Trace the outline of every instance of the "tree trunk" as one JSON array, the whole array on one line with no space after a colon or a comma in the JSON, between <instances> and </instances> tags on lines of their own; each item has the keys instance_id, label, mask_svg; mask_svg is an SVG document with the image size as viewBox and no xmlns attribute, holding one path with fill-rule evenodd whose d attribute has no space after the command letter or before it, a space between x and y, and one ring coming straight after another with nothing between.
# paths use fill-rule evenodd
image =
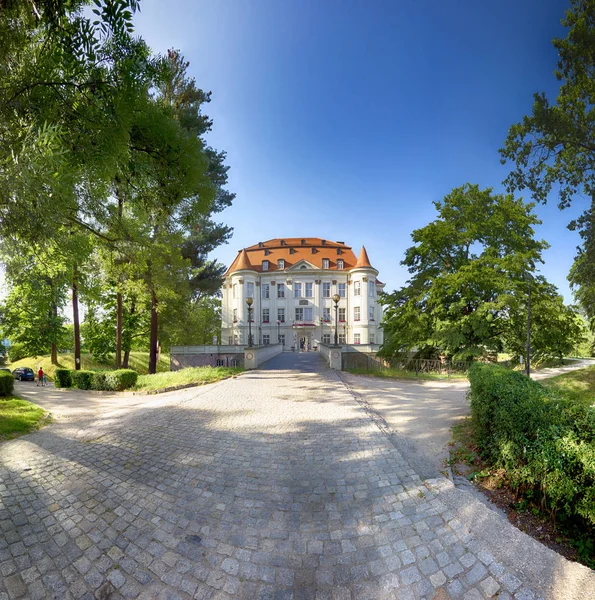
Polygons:
<instances>
[{"instance_id":1,"label":"tree trunk","mask_svg":"<svg viewBox=\"0 0 595 600\"><path fill-rule=\"evenodd\" d=\"M78 271L75 264L73 271L72 294L73 319L74 333L74 354L75 370L81 370L81 354L80 331L79 317L78 296Z\"/></svg>"},{"instance_id":2,"label":"tree trunk","mask_svg":"<svg viewBox=\"0 0 595 600\"><path fill-rule=\"evenodd\" d=\"M129 368L130 346L131 344L129 336L127 345L124 351L124 355L122 364L122 368L127 369ZM135 312L135 307L136 305L133 297L128 315L132 316Z\"/></svg>"},{"instance_id":3,"label":"tree trunk","mask_svg":"<svg viewBox=\"0 0 595 600\"><path fill-rule=\"evenodd\" d=\"M155 374L157 366L158 336L158 318L157 307L158 301L154 289L152 290L151 313L150 340L150 348L149 365L148 374Z\"/></svg>"},{"instance_id":4,"label":"tree trunk","mask_svg":"<svg viewBox=\"0 0 595 600\"><path fill-rule=\"evenodd\" d=\"M58 365L57 350L57 346L55 341L52 341L51 346L51 365ZM54 323L57 322L58 312L58 307L56 303L52 304L51 312Z\"/></svg>"},{"instance_id":5,"label":"tree trunk","mask_svg":"<svg viewBox=\"0 0 595 600\"><path fill-rule=\"evenodd\" d=\"M122 304L122 296L120 292L117 292L117 313L116 336L116 343L115 366L116 369L120 369L122 365L122 322L123 324L122 313L123 309Z\"/></svg>"}]
</instances>

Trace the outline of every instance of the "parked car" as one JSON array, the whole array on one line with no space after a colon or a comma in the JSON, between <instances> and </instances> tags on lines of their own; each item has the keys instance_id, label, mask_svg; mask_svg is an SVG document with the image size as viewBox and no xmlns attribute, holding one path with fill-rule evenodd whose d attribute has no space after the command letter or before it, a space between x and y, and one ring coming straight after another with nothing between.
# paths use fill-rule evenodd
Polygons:
<instances>
[{"instance_id":1,"label":"parked car","mask_svg":"<svg viewBox=\"0 0 595 600\"><path fill-rule=\"evenodd\" d=\"M35 381L35 375L33 369L25 367L20 367L15 369L14 369L12 373L15 379L22 381Z\"/></svg>"}]
</instances>

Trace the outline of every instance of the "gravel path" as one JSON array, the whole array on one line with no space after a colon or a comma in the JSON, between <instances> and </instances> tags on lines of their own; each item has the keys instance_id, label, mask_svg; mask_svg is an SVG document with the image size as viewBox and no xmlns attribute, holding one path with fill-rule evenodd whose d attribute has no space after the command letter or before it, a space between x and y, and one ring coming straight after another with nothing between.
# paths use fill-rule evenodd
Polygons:
<instances>
[{"instance_id":1,"label":"gravel path","mask_svg":"<svg viewBox=\"0 0 595 600\"><path fill-rule=\"evenodd\" d=\"M595 573L555 554L515 529L464 491L458 490L445 478L426 479L383 426L378 412L334 373L324 369L317 354L279 358L281 370L259 370L209 386L154 397L100 395L19 386L19 392L50 408L57 418L50 427L0 446L0 599L136 598L316 600L422 599L432 600L498 598L502 600L569 599L586 600L595 594Z\"/></svg>"}]
</instances>

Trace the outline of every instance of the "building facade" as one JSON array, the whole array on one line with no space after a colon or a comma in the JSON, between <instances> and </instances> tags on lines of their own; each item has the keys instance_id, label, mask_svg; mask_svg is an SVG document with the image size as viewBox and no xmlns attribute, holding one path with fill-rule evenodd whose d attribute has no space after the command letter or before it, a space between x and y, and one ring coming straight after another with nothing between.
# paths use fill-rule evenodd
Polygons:
<instances>
[{"instance_id":1,"label":"building facade","mask_svg":"<svg viewBox=\"0 0 595 600\"><path fill-rule=\"evenodd\" d=\"M286 238L269 240L241 250L225 275L222 293L222 343L232 345L248 344L250 328L254 345L282 343L286 349L312 349L320 343L334 344L336 335L339 344L371 344L378 345L382 343L382 308L377 298L385 285L378 280L378 272L371 264L364 246L356 259L351 247L342 242L335 242L317 238ZM248 299L253 300L249 311ZM251 324L247 323L250 312Z\"/></svg>"}]
</instances>

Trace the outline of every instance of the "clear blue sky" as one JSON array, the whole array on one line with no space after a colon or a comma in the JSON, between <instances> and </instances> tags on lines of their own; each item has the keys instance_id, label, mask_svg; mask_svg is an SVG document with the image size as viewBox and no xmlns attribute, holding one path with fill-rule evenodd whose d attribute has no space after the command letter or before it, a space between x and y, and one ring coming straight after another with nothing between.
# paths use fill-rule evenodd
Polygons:
<instances>
[{"instance_id":1,"label":"clear blue sky","mask_svg":"<svg viewBox=\"0 0 595 600\"><path fill-rule=\"evenodd\" d=\"M229 153L230 189L238 194L234 206L220 216L236 230L230 243L214 254L228 265L240 248L274 237L312 236L345 241L357 250L364 243L388 290L403 286L408 274L399 264L405 249L411 245L410 232L435 218L432 201L443 197L452 188L470 181L500 191L509 167L500 165L498 151L510 126L531 109L533 91L547 91L553 98L557 83L553 75L557 55L550 39L565 32L559 23L568 4L561 0L501 0L497 2L418 0L381 1L297 0L142 0L135 29L157 53L178 47L191 63L190 71L202 88L214 92L208 112L215 121L210 144ZM549 205L537 209L544 223L537 232L551 244L542 273L559 287L568 302L572 299L566 280L579 238L564 227L586 204L578 198L574 209L560 212L553 197Z\"/></svg>"}]
</instances>

